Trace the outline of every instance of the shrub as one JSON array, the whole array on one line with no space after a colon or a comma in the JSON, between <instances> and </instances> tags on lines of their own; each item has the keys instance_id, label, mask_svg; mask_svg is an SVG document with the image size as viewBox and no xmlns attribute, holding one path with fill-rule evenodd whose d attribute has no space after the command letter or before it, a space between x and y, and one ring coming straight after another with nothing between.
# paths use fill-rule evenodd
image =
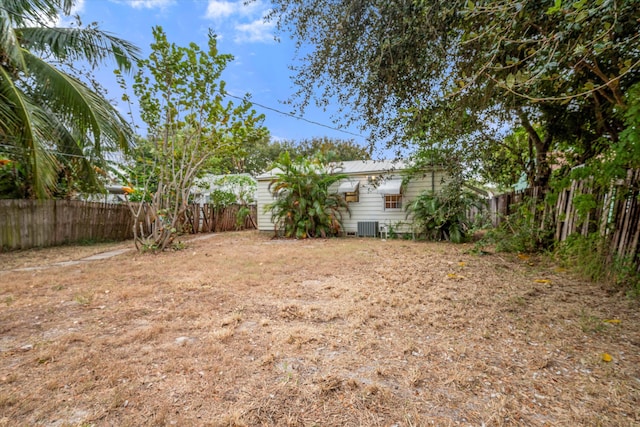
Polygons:
<instances>
[{"instance_id":1,"label":"shrub","mask_svg":"<svg viewBox=\"0 0 640 427\"><path fill-rule=\"evenodd\" d=\"M628 289L629 294L635 297L640 296L640 275L631 259L617 257L609 258L606 248L608 247L606 239L597 232L585 236L575 233L571 235L564 241L558 244L554 253L555 259L564 267L577 272L582 276L592 281L606 281L620 287Z\"/></svg>"},{"instance_id":2,"label":"shrub","mask_svg":"<svg viewBox=\"0 0 640 427\"><path fill-rule=\"evenodd\" d=\"M412 215L415 223L422 233L425 233L428 239L437 240L449 240L455 243L464 242L472 225L467 216L467 212L470 207L481 205L481 200L477 196L464 190L459 179L448 183L440 193L426 192L421 194L407 206L407 216Z\"/></svg>"},{"instance_id":3,"label":"shrub","mask_svg":"<svg viewBox=\"0 0 640 427\"><path fill-rule=\"evenodd\" d=\"M489 231L479 244L480 246L490 244L495 244L496 250L500 252L514 252L533 253L553 248L553 229L544 214L546 203L537 200L533 198L529 198L516 206L514 212L504 217L498 227Z\"/></svg>"},{"instance_id":4,"label":"shrub","mask_svg":"<svg viewBox=\"0 0 640 427\"><path fill-rule=\"evenodd\" d=\"M298 157L292 160L288 152L283 152L273 166L280 170L270 184L269 189L276 198L274 202L265 206L265 212L272 212L272 220L276 226L276 231L282 231L285 237L305 238L310 237L325 237L339 235L342 229L342 211L349 212L348 206L344 198L340 194L329 192L329 187L347 176L343 174L333 174L324 156L319 154L311 158Z\"/></svg>"}]
</instances>

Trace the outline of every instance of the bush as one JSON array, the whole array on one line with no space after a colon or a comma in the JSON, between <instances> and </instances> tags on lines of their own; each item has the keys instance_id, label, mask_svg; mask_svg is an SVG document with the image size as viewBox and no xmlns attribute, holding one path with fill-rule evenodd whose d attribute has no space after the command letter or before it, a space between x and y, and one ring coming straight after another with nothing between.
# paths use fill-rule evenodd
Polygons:
<instances>
[{"instance_id":1,"label":"bush","mask_svg":"<svg viewBox=\"0 0 640 427\"><path fill-rule=\"evenodd\" d=\"M575 233L571 235L564 241L559 243L554 252L554 256L561 266L577 272L582 276L592 281L607 281L618 287L627 288L633 297L640 297L640 275L631 259L616 257L609 259L606 249L608 247L606 240L597 231L586 236Z\"/></svg>"},{"instance_id":2,"label":"bush","mask_svg":"<svg viewBox=\"0 0 640 427\"><path fill-rule=\"evenodd\" d=\"M464 190L460 181L456 180L448 184L440 193L426 192L421 194L407 206L407 216L412 215L415 223L428 239L437 240L449 240L455 243L460 243L466 240L468 233L472 226L472 222L467 217L467 212L471 206L480 206L481 202L480 198Z\"/></svg>"},{"instance_id":3,"label":"bush","mask_svg":"<svg viewBox=\"0 0 640 427\"><path fill-rule=\"evenodd\" d=\"M479 246L494 244L497 252L511 252L534 253L553 248L554 242L553 235L554 231L550 223L547 222L543 214L545 207L545 203L532 198L524 201L516 207L515 212L503 218L499 226L489 231L483 239L479 242Z\"/></svg>"},{"instance_id":4,"label":"bush","mask_svg":"<svg viewBox=\"0 0 640 427\"><path fill-rule=\"evenodd\" d=\"M280 170L270 184L269 189L276 198L274 202L265 206L265 212L271 211L273 221L278 229L283 232L285 237L305 238L310 237L325 237L339 235L342 230L342 210L349 212L348 206L344 198L338 194L329 192L329 187L347 176L343 174L333 174L325 158L320 153L312 158L299 157L292 160L288 152L284 152L272 166Z\"/></svg>"}]
</instances>

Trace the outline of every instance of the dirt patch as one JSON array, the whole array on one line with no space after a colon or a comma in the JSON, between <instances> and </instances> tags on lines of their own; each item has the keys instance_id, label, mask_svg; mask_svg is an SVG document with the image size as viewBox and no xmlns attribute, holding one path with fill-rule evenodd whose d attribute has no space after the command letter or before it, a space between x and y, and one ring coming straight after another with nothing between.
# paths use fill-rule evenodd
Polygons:
<instances>
[{"instance_id":1,"label":"dirt patch","mask_svg":"<svg viewBox=\"0 0 640 427\"><path fill-rule=\"evenodd\" d=\"M369 239L344 239L297 241L272 240L251 231L188 242L184 251L153 255L127 252L105 260L27 271L7 271L6 265L29 266L12 254L0 254L0 357L0 425L205 425L228 426L282 425L363 426L469 425L640 425L640 317L637 303L598 285L580 281L540 259L500 255L473 256L469 246ZM42 251L20 253L26 260L41 255ZM62 261L54 249L50 259Z\"/></svg>"}]
</instances>

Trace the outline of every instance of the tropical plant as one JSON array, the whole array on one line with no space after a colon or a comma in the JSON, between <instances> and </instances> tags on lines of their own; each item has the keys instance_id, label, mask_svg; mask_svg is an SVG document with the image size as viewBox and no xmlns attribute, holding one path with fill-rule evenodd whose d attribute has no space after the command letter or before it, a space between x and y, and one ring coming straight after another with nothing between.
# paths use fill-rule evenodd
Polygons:
<instances>
[{"instance_id":1,"label":"tropical plant","mask_svg":"<svg viewBox=\"0 0 640 427\"><path fill-rule=\"evenodd\" d=\"M128 71L137 57L138 49L128 42L101 30L96 26L61 28L51 26L47 23L57 21L60 12L69 14L75 0L6 0L0 7L0 154L13 161L22 172L22 181L17 181L10 191L17 192L23 197L45 198L54 195L60 174L71 173L86 186L99 186L95 166L104 164L104 151L129 149L132 142L132 130L111 103L64 66L75 61L85 61L94 67L112 57L122 71Z\"/></svg>"},{"instance_id":2,"label":"tropical plant","mask_svg":"<svg viewBox=\"0 0 640 427\"><path fill-rule=\"evenodd\" d=\"M428 191L422 193L406 206L407 216L413 216L414 222L421 232L426 234L427 238L433 240L449 240L455 243L460 243L466 240L468 232L472 226L472 221L468 219L467 212L472 206L481 207L481 201L479 197L463 189L461 182L456 180L449 183L439 192Z\"/></svg>"},{"instance_id":3,"label":"tropical plant","mask_svg":"<svg viewBox=\"0 0 640 427\"><path fill-rule=\"evenodd\" d=\"M281 231L288 238L325 237L338 235L342 229L342 218L343 210L350 214L347 203L341 195L330 191L331 185L346 178L345 174L334 173L331 165L323 155L319 154L313 157L299 157L292 159L288 152L283 152L273 166L276 175L268 187L275 198L274 202L265 206L265 212L271 212L276 234Z\"/></svg>"},{"instance_id":4,"label":"tropical plant","mask_svg":"<svg viewBox=\"0 0 640 427\"><path fill-rule=\"evenodd\" d=\"M257 115L248 102L236 105L232 102L223 102L225 84L220 76L233 56L218 53L216 35L210 32L206 51L192 42L188 47L181 47L169 42L161 26L152 29L154 39L148 59L138 61L138 71L134 77L133 91L138 99L142 118L149 130L148 141L141 156L136 157L136 175L131 177L132 183L143 191L142 200L152 199L148 204L130 204L131 212L139 222L146 207L150 213L152 220L150 230L134 230L135 245L140 250L164 250L171 244L183 225L191 191L195 179L201 172L208 159L220 152L249 141L263 138L267 131L260 126L264 116ZM119 82L126 88L123 78Z\"/></svg>"}]
</instances>

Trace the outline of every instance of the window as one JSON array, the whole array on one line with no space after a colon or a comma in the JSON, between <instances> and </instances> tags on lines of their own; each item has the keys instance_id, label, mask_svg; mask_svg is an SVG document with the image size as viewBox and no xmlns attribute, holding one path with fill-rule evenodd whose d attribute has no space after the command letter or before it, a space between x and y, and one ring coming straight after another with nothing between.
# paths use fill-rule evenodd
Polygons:
<instances>
[{"instance_id":1,"label":"window","mask_svg":"<svg viewBox=\"0 0 640 427\"><path fill-rule=\"evenodd\" d=\"M344 193L345 201L348 203L355 203L359 202L359 193L357 189L356 191L350 192L346 192Z\"/></svg>"},{"instance_id":2,"label":"window","mask_svg":"<svg viewBox=\"0 0 640 427\"><path fill-rule=\"evenodd\" d=\"M346 179L341 181L339 185L338 192L344 194L345 201L348 203L355 203L359 201L359 181L352 179Z\"/></svg>"},{"instance_id":3,"label":"window","mask_svg":"<svg viewBox=\"0 0 640 427\"><path fill-rule=\"evenodd\" d=\"M385 210L388 209L401 209L402 207L402 195L400 194L385 194L384 196Z\"/></svg>"}]
</instances>

